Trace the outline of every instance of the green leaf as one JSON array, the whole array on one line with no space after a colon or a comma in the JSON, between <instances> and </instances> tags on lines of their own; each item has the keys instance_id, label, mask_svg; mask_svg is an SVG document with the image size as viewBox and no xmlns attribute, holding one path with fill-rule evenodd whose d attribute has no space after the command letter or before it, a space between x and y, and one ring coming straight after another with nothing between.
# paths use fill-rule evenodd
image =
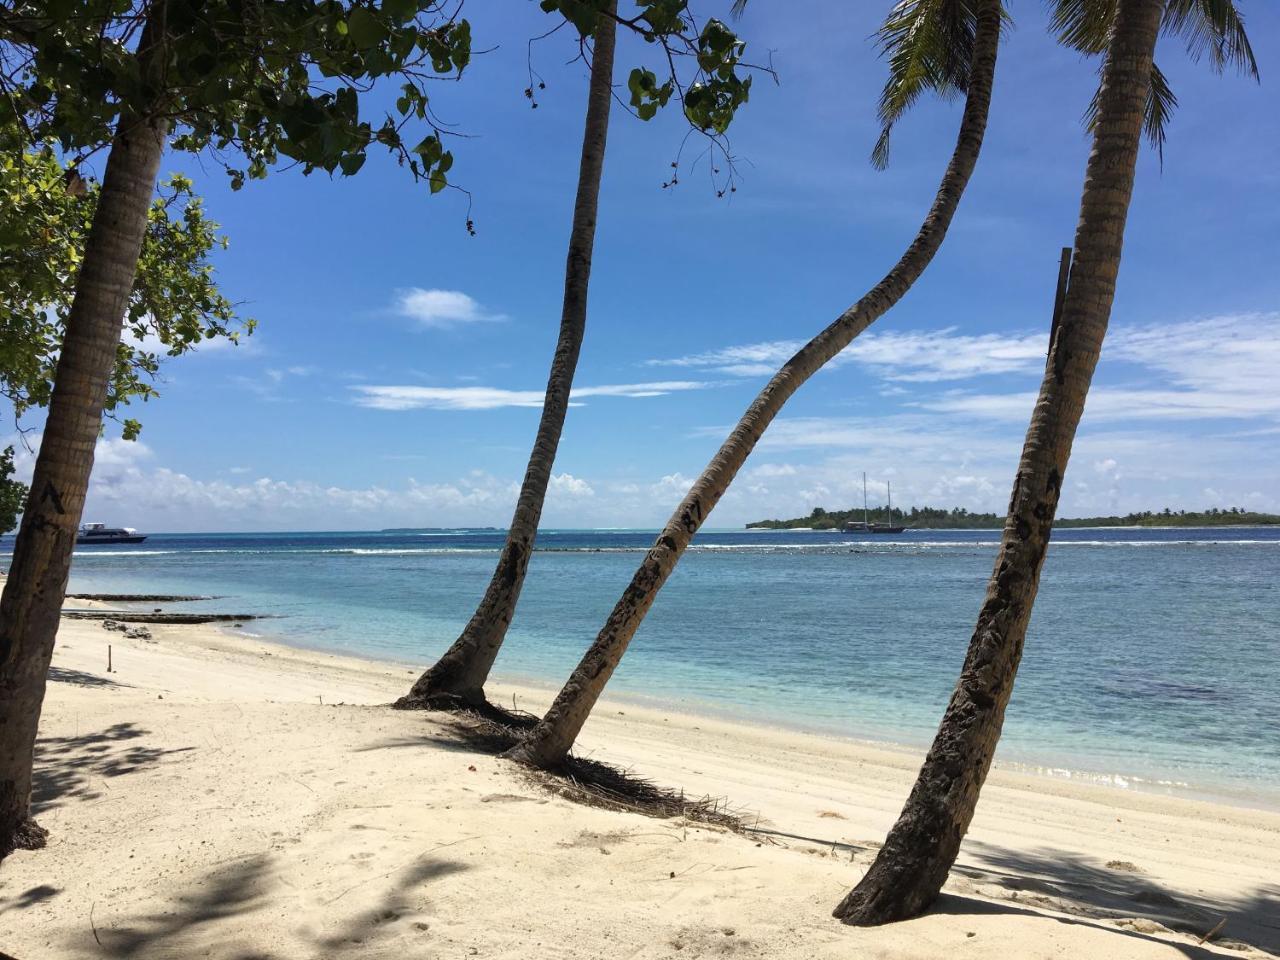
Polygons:
<instances>
[{"instance_id":1,"label":"green leaf","mask_svg":"<svg viewBox=\"0 0 1280 960\"><path fill-rule=\"evenodd\" d=\"M347 18L347 27L350 38L357 47L363 49L373 48L387 37L387 29L378 17L363 7L354 7Z\"/></svg>"},{"instance_id":2,"label":"green leaf","mask_svg":"<svg viewBox=\"0 0 1280 960\"><path fill-rule=\"evenodd\" d=\"M366 156L363 152L358 154L349 154L342 157L339 162L342 173L346 176L350 176L354 175L361 169L366 160Z\"/></svg>"},{"instance_id":3,"label":"green leaf","mask_svg":"<svg viewBox=\"0 0 1280 960\"><path fill-rule=\"evenodd\" d=\"M403 24L409 21L418 13L419 7L417 0L382 0L382 10L386 13L398 24Z\"/></svg>"}]
</instances>

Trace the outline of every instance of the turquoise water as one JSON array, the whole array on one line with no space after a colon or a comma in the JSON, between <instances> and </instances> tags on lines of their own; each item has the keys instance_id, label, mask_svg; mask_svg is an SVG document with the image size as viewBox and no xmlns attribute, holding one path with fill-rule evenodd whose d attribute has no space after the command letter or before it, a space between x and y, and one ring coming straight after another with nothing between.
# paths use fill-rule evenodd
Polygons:
<instances>
[{"instance_id":1,"label":"turquoise water","mask_svg":"<svg viewBox=\"0 0 1280 960\"><path fill-rule=\"evenodd\" d=\"M1280 530L1264 528L1063 530L1054 534L998 761L1140 788L1188 792L1280 808ZM665 589L610 686L612 692L740 718L876 741L925 746L932 735L958 673L998 543L993 531L923 531L865 540L834 532L703 532ZM455 531L426 534L155 535L139 547L82 547L75 555L71 587L84 592L226 593L227 598L190 607L282 615L252 626L255 632L296 645L427 665L453 640L484 589L502 540L499 532ZM558 685L574 666L650 544L652 531L544 531L497 674Z\"/></svg>"}]
</instances>

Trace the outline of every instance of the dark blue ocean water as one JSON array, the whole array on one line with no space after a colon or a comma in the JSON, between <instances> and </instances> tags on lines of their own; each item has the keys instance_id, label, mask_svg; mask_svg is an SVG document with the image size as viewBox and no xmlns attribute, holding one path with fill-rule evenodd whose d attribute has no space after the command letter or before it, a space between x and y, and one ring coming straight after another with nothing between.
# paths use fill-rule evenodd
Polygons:
<instances>
[{"instance_id":1,"label":"dark blue ocean water","mask_svg":"<svg viewBox=\"0 0 1280 960\"><path fill-rule=\"evenodd\" d=\"M1124 785L1182 790L1280 807L1280 528L1080 529L1055 532L998 759L1062 775L1095 777ZM700 534L640 631L609 690L703 711L868 740L923 745L931 738L961 664L998 543L995 531L925 531L863 539L844 533L715 531ZM197 607L283 615L254 625L253 631L291 644L426 665L453 640L484 590L503 538L499 531L454 531L423 534L369 533L154 535L142 546L81 547L74 558L72 588L87 592L224 593L228 598ZM543 531L518 613L497 669L498 676L557 684L569 674L652 541L653 531Z\"/></svg>"}]
</instances>

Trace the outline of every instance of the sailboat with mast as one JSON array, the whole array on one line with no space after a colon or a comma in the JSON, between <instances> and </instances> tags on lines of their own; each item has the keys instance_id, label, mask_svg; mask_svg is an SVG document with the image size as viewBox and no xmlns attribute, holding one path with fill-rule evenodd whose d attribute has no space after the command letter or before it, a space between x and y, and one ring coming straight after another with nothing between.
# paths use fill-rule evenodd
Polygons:
<instances>
[{"instance_id":1,"label":"sailboat with mast","mask_svg":"<svg viewBox=\"0 0 1280 960\"><path fill-rule=\"evenodd\" d=\"M870 520L867 497L867 479L865 471L863 475L864 499L863 521L847 521L844 526L844 532L858 532L874 534L895 534L904 532L906 528L901 525L895 525L893 521L891 494L891 483L887 483L887 520L883 522Z\"/></svg>"}]
</instances>

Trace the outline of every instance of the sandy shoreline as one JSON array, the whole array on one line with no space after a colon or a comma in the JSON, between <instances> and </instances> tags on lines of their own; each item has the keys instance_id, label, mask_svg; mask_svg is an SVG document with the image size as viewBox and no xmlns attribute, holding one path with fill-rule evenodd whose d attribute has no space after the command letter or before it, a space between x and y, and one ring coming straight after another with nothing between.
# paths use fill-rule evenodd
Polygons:
<instances>
[{"instance_id":1,"label":"sandy shoreline","mask_svg":"<svg viewBox=\"0 0 1280 960\"><path fill-rule=\"evenodd\" d=\"M1035 779L1048 778L1060 784L1074 784L1163 797L1172 797L1280 814L1280 794L1262 794L1242 786L1191 784L1147 774L1069 766L1040 759L1008 759L997 755L994 769ZM669 716L678 714L689 724L716 721L738 728L788 734L854 745L879 753L896 754L907 758L913 771L917 769L929 742L896 741L795 722L775 717L750 717L718 704L684 698L673 699L610 688L610 698L617 706ZM260 641L272 648L282 647L324 657L331 655L403 672L416 679L423 667L395 658L344 654L293 641L287 636L271 634L263 625L248 621L243 629L221 624L214 629L229 636ZM529 676L506 674L496 668L490 687L505 705L522 709L549 704L560 684ZM406 691L398 689L390 699L394 700Z\"/></svg>"},{"instance_id":2,"label":"sandy shoreline","mask_svg":"<svg viewBox=\"0 0 1280 960\"><path fill-rule=\"evenodd\" d=\"M1280 814L998 770L994 773L942 903L924 919L877 930L849 930L829 918L830 908L866 867L900 806L920 760L912 753L616 702L601 705L583 735L581 750L695 795L723 796L777 833L757 838L577 806L533 786L505 761L461 749L431 716L380 708L405 690L412 668L282 646L205 627L154 626L155 643L125 639L93 622L63 623L42 729L38 815L54 836L49 850L13 855L0 869L0 949L16 957L264 957L399 956L570 957L935 957L957 952L1018 957L1239 957L1280 950ZM551 691L500 684L494 697L537 711ZM1195 942L1225 917L1219 943ZM105 673L108 641L116 670Z\"/></svg>"}]
</instances>

